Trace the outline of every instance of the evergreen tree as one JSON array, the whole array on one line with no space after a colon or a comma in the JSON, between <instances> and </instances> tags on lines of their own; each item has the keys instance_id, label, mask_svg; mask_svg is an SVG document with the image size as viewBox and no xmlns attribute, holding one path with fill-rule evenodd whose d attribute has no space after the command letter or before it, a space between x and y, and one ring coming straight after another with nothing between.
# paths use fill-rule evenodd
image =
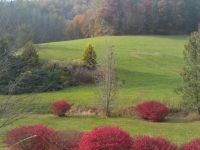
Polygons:
<instances>
[{"instance_id":1,"label":"evergreen tree","mask_svg":"<svg viewBox=\"0 0 200 150\"><path fill-rule=\"evenodd\" d=\"M8 54L8 43L9 43L6 37L2 36L1 38L0 36L0 57L4 56L7 52Z\"/></svg>"},{"instance_id":2,"label":"evergreen tree","mask_svg":"<svg viewBox=\"0 0 200 150\"><path fill-rule=\"evenodd\" d=\"M88 43L84 50L83 55L83 56L82 60L87 64L92 65L96 65L97 63L97 59L96 61L97 57L96 52L94 49L94 48L91 43Z\"/></svg>"},{"instance_id":3,"label":"evergreen tree","mask_svg":"<svg viewBox=\"0 0 200 150\"><path fill-rule=\"evenodd\" d=\"M39 55L38 55L36 50L32 42L28 42L24 47L24 50L22 54L22 58L27 65L31 67L34 67L38 65L39 61Z\"/></svg>"},{"instance_id":4,"label":"evergreen tree","mask_svg":"<svg viewBox=\"0 0 200 150\"><path fill-rule=\"evenodd\" d=\"M187 45L185 45L185 50L183 51L184 57L185 65L182 72L181 71L181 75L183 79L184 84L181 86L177 88L177 91L181 93L182 93L182 98L183 106L193 108L191 107L198 106L200 99L200 30L197 32L193 32L190 37Z\"/></svg>"}]
</instances>

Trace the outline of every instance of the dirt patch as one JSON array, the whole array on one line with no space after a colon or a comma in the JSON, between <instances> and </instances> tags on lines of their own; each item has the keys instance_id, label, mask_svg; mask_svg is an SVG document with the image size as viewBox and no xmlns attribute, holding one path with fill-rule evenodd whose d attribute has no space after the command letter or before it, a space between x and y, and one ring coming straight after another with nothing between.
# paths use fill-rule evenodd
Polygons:
<instances>
[{"instance_id":1,"label":"dirt patch","mask_svg":"<svg viewBox=\"0 0 200 150\"><path fill-rule=\"evenodd\" d=\"M190 120L195 121L200 121L200 114L199 116L198 111L189 111L179 108L169 108L169 112L167 117L174 118L178 118ZM73 115L102 115L104 114L104 110L96 106L86 106L88 107L80 106L75 106L74 108L73 106L69 113ZM112 109L111 112L111 117L136 117L137 115L136 109L135 111L136 106L132 105L130 106L120 107Z\"/></svg>"},{"instance_id":2,"label":"dirt patch","mask_svg":"<svg viewBox=\"0 0 200 150\"><path fill-rule=\"evenodd\" d=\"M95 115L99 114L103 114L103 110L99 108L94 106L90 106L89 108L89 106L87 107L79 106L75 106L74 108L73 106L69 113L73 115L92 115L97 114Z\"/></svg>"},{"instance_id":3,"label":"dirt patch","mask_svg":"<svg viewBox=\"0 0 200 150\"><path fill-rule=\"evenodd\" d=\"M189 113L189 112L180 108L169 108L168 118L169 117L187 117Z\"/></svg>"}]
</instances>

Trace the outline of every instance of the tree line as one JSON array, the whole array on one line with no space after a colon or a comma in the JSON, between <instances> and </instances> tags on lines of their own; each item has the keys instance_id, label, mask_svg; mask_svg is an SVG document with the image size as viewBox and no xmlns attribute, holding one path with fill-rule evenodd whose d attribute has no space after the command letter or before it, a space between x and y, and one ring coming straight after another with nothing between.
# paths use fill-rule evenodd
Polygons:
<instances>
[{"instance_id":1,"label":"tree line","mask_svg":"<svg viewBox=\"0 0 200 150\"><path fill-rule=\"evenodd\" d=\"M66 1L62 0L28 1L16 0L7 2L1 1L0 4L0 34L5 35L10 39L16 39L16 45L19 47L23 46L26 42L31 40L35 43L56 41L63 40L67 40L105 35L124 35L147 34L187 34L197 30L200 17L200 0L70 0Z\"/></svg>"}]
</instances>

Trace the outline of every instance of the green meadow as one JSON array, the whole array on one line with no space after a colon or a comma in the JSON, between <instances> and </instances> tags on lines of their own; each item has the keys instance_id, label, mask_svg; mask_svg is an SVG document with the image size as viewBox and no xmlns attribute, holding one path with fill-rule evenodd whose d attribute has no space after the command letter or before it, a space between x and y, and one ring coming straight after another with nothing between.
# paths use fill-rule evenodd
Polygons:
<instances>
[{"instance_id":1,"label":"green meadow","mask_svg":"<svg viewBox=\"0 0 200 150\"><path fill-rule=\"evenodd\" d=\"M118 95L118 106L122 106L135 105L141 102L149 100L156 100L164 103L170 107L179 107L180 96L174 93L174 88L183 83L180 74L180 73L184 65L183 56L184 45L188 42L189 35L182 35L178 36L107 36L84 39L76 40L47 43L36 45L39 55L41 61L57 60L62 61L71 61L81 59L83 50L87 43L91 42L97 52L98 61L101 62L102 51L108 43L114 45L113 49L116 61L116 68L119 78L126 81L125 82ZM139 118L135 117L130 118L126 117L106 118L99 115L88 115L82 116L74 115L70 115L60 118L51 114L45 115L32 115L9 126L8 128L13 128L22 125L42 123L57 130L73 129L83 131L90 131L95 127L106 126L104 125L118 126L131 134L131 136L143 135L156 136L162 136L179 145L180 145L193 139L200 136L200 131L198 130L199 122L181 118L167 118L165 122L159 123L153 123L141 120ZM42 93L38 93L35 98L34 103L43 104L52 102L58 99L65 99L70 103L80 106L93 106L97 104L94 93L95 85L87 85L68 88L59 91ZM17 95L13 98L19 97L24 95Z\"/></svg>"},{"instance_id":2,"label":"green meadow","mask_svg":"<svg viewBox=\"0 0 200 150\"><path fill-rule=\"evenodd\" d=\"M110 44L114 45L113 51L114 51L116 62L116 67L119 78L125 81L125 83L122 87L118 96L118 102L120 106L131 105L137 102L154 99L160 101L165 101L169 105L178 105L180 98L177 94L174 93L174 88L181 84L182 84L180 72L184 64L182 54L184 47L188 40L188 35L182 36L107 36L92 38L77 40L48 43L37 45L39 55L41 60L46 61L50 60L71 61L82 58L82 52L87 43L90 42L95 46L95 50L97 51L98 61L101 62L102 50L105 48L106 44ZM82 86L69 88L55 92L38 94L39 100L41 102L53 101L55 100L64 98L70 102L82 105L95 105L96 101L94 95L95 85L90 85L88 86Z\"/></svg>"}]
</instances>

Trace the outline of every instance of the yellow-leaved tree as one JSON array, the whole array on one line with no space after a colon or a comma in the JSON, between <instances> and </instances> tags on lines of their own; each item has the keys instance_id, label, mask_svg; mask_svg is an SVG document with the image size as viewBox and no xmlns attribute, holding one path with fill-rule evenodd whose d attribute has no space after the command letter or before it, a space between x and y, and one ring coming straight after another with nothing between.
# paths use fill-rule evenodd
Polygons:
<instances>
[{"instance_id":1,"label":"yellow-leaved tree","mask_svg":"<svg viewBox=\"0 0 200 150\"><path fill-rule=\"evenodd\" d=\"M97 59L96 50L95 52L94 48L90 42L88 43L87 44L83 52L82 59L84 62L85 63L89 65L92 65L93 66L97 64Z\"/></svg>"}]
</instances>

